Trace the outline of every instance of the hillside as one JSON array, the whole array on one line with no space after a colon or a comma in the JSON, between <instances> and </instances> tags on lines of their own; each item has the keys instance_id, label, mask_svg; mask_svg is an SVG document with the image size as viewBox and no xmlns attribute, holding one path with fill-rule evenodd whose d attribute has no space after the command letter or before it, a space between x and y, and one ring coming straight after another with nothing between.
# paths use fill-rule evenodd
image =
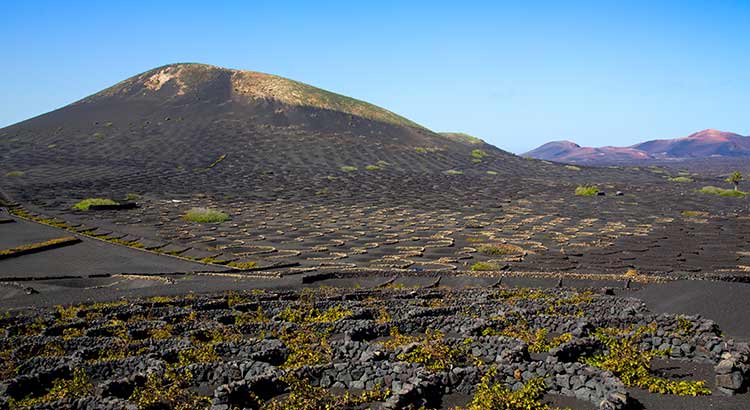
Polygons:
<instances>
[{"instance_id":1,"label":"hillside","mask_svg":"<svg viewBox=\"0 0 750 410\"><path fill-rule=\"evenodd\" d=\"M363 171L370 168L392 173L442 173L452 170L484 172L491 169L512 171L528 165L524 160L486 144L481 147L487 154L480 164L472 161L471 151L477 147L435 133L383 108L295 81L267 74L196 64L174 64L150 70L67 106L0 130L0 172L24 172L25 178L5 181L11 186L19 184L45 189L51 184L60 189L96 184L107 186L125 181L135 189L150 191L164 179L186 181L174 184L179 191L193 192L195 183L213 190L215 178L225 184L228 179L256 178L260 175L279 174L309 179L345 174L342 169Z\"/></svg>"}]
</instances>

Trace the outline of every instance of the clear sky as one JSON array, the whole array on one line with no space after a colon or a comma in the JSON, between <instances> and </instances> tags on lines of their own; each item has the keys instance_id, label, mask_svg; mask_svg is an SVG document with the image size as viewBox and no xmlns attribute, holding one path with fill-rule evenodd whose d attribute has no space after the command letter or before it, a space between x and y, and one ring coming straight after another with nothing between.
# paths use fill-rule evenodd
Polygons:
<instances>
[{"instance_id":1,"label":"clear sky","mask_svg":"<svg viewBox=\"0 0 750 410\"><path fill-rule=\"evenodd\" d=\"M750 1L613 1L488 2L458 1L234 1L61 1L5 0L0 8L0 90L0 128L65 105L140 72L172 62L195 62L274 73L380 105L437 131L464 131L512 152L523 152L549 140L570 139L584 145L629 145L645 139L679 137L708 127L750 135Z\"/></svg>"}]
</instances>

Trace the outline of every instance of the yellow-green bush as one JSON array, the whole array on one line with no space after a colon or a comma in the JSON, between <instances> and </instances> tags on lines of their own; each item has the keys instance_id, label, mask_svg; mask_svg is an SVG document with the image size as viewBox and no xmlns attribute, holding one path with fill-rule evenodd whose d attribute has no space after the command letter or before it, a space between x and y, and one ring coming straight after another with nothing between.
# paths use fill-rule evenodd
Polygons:
<instances>
[{"instance_id":1,"label":"yellow-green bush","mask_svg":"<svg viewBox=\"0 0 750 410\"><path fill-rule=\"evenodd\" d=\"M280 337L280 339L290 351L286 361L283 366L287 368L298 368L304 366L309 366L329 363L332 359L332 349L329 343L327 334L320 332L308 327L303 327L296 330L284 332Z\"/></svg>"},{"instance_id":2,"label":"yellow-green bush","mask_svg":"<svg viewBox=\"0 0 750 410\"><path fill-rule=\"evenodd\" d=\"M681 381L671 380L655 376L651 372L652 359L665 353L660 351L641 351L638 345L644 333L654 331L655 327L642 327L632 332L609 329L599 329L595 332L594 336L606 345L606 353L582 359L584 363L613 372L627 387L638 387L654 393L695 396L702 395L710 395L711 391L705 385L705 381Z\"/></svg>"},{"instance_id":3,"label":"yellow-green bush","mask_svg":"<svg viewBox=\"0 0 750 410\"><path fill-rule=\"evenodd\" d=\"M541 402L540 400L547 389L543 379L539 378L531 379L521 388L515 391L511 390L502 384L493 382L498 370L493 367L488 370L482 378L475 394L470 403L466 406L466 410L552 410L549 406Z\"/></svg>"},{"instance_id":4,"label":"yellow-green bush","mask_svg":"<svg viewBox=\"0 0 750 410\"><path fill-rule=\"evenodd\" d=\"M424 336L406 336L401 334L394 326L390 331L391 339L382 343L384 347L393 350L399 347L412 343L418 343L418 346L408 352L399 354L396 359L412 363L417 363L425 365L429 369L435 371L440 371L446 369L457 361L466 357L466 352L462 349L451 346L446 343L442 332L428 329Z\"/></svg>"},{"instance_id":5,"label":"yellow-green bush","mask_svg":"<svg viewBox=\"0 0 750 410\"><path fill-rule=\"evenodd\" d=\"M575 190L575 195L578 196L594 196L598 194L599 190L597 187L593 186L578 186Z\"/></svg>"},{"instance_id":6,"label":"yellow-green bush","mask_svg":"<svg viewBox=\"0 0 750 410\"><path fill-rule=\"evenodd\" d=\"M285 308L278 316L282 320L298 324L325 323L331 323L350 316L352 312L339 306L335 306L331 308L322 311L306 303L302 303L297 306Z\"/></svg>"},{"instance_id":7,"label":"yellow-green bush","mask_svg":"<svg viewBox=\"0 0 750 410\"><path fill-rule=\"evenodd\" d=\"M15 400L11 398L8 402L10 409L27 408L37 406L41 404L64 399L74 399L84 397L92 393L93 387L84 369L80 368L75 368L72 379L58 379L54 380L52 386L48 392L42 396L37 397L29 396L20 400Z\"/></svg>"},{"instance_id":8,"label":"yellow-green bush","mask_svg":"<svg viewBox=\"0 0 750 410\"><path fill-rule=\"evenodd\" d=\"M88 198L76 203L72 208L75 209L84 211L89 210L90 206L95 205L118 205L118 202L110 199L104 198Z\"/></svg>"},{"instance_id":9,"label":"yellow-green bush","mask_svg":"<svg viewBox=\"0 0 750 410\"><path fill-rule=\"evenodd\" d=\"M207 409L211 406L211 401L209 397L199 395L193 392L189 389L193 380L193 375L188 369L182 369L168 368L163 375L152 373L148 375L145 385L136 387L128 400L138 406L139 410L146 410L166 408L177 410Z\"/></svg>"}]
</instances>

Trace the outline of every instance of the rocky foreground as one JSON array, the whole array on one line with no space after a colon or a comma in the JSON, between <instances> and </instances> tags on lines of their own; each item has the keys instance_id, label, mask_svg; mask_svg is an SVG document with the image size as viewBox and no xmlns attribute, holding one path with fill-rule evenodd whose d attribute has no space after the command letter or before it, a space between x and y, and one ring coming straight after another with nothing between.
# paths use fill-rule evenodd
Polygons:
<instances>
[{"instance_id":1,"label":"rocky foreground","mask_svg":"<svg viewBox=\"0 0 750 410\"><path fill-rule=\"evenodd\" d=\"M750 369L749 346L726 339L713 321L699 317L650 313L638 299L613 296L611 292L552 289L507 288L498 283L494 287L453 290L438 287L417 289L386 284L377 289L307 289L299 291L259 291L202 296L166 297L22 311L2 319L0 408L52 409L181 409L418 408L549 408L553 406L615 410L642 406L630 393L725 397L743 391ZM675 369L698 366L710 376L707 380L656 370L656 363ZM696 407L701 408L710 397L694 397Z\"/></svg>"}]
</instances>

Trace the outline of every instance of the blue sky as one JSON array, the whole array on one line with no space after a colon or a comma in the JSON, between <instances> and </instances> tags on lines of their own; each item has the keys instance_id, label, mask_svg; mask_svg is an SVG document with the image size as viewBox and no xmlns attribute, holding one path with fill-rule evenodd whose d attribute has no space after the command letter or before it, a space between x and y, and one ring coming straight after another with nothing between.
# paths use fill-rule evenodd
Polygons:
<instances>
[{"instance_id":1,"label":"blue sky","mask_svg":"<svg viewBox=\"0 0 750 410\"><path fill-rule=\"evenodd\" d=\"M583 145L629 145L645 139L678 137L709 127L750 135L750 0L739 1L493 2L346 1L128 2L35 1L4 1L0 15L0 53L3 69L0 78L0 127L58 108L140 72L172 62L198 62L277 74L380 105L437 131L465 131L512 152L522 152L552 139L571 139Z\"/></svg>"}]
</instances>

